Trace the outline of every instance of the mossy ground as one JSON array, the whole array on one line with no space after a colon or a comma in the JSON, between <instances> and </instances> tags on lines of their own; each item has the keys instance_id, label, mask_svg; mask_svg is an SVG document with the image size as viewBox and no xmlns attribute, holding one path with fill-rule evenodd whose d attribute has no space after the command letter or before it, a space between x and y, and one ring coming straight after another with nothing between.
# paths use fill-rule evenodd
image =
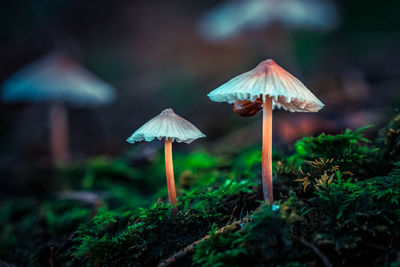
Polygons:
<instances>
[{"instance_id":1,"label":"mossy ground","mask_svg":"<svg viewBox=\"0 0 400 267\"><path fill-rule=\"evenodd\" d=\"M188 155L175 153L174 162L179 192L178 214L172 217L166 197L163 157L159 156L148 162L130 165L128 156L117 159L98 158L82 163L62 167L48 193L40 198L20 198L3 202L0 211L0 259L5 262L33 266L155 266L160 263L173 266L332 266L336 265L357 266L399 266L400 236L400 120L400 115L392 120L373 142L363 136L363 129L332 136L323 134L317 137L307 137L297 142L291 155L274 154L274 196L276 201L274 207L263 203L259 183L261 155L259 147L250 148L233 157L217 158L203 152L194 152Z\"/></svg>"}]
</instances>

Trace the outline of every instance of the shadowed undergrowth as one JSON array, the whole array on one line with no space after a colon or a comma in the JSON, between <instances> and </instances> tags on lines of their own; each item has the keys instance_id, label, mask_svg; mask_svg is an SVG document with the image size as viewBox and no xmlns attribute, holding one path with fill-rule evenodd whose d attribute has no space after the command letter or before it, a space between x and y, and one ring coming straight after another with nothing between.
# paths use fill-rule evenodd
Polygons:
<instances>
[{"instance_id":1,"label":"shadowed undergrowth","mask_svg":"<svg viewBox=\"0 0 400 267\"><path fill-rule=\"evenodd\" d=\"M390 265L397 266L400 247L400 162L400 119L399 115L380 131L378 140L370 141L363 136L364 127L355 131L346 130L343 134L307 137L297 142L291 156L274 155L274 196L276 201L273 206L263 204L259 183L261 155L258 147L245 150L233 158L216 158L204 152L195 152L189 155L179 154L173 155L179 194L178 215L171 216L169 205L165 204L166 195L163 157L157 155L149 161L130 164L127 157L118 159L98 158L87 162L62 167L57 178L60 182L42 200L18 199L3 203L0 212L0 259L10 263L50 266L154 266L158 264L176 266L279 266Z\"/></svg>"}]
</instances>

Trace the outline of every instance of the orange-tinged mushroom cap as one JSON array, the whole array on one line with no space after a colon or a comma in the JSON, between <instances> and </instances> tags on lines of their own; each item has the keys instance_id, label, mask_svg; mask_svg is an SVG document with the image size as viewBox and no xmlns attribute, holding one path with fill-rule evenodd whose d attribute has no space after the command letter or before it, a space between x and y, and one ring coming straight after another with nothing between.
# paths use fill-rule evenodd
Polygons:
<instances>
[{"instance_id":1,"label":"orange-tinged mushroom cap","mask_svg":"<svg viewBox=\"0 0 400 267\"><path fill-rule=\"evenodd\" d=\"M212 101L234 103L239 100L249 100L253 102L260 98L264 100L269 97L273 97L274 106L280 108L293 112L317 112L325 105L296 78L277 64L271 58L262 62L252 70L235 77L208 94L209 97Z\"/></svg>"}]
</instances>

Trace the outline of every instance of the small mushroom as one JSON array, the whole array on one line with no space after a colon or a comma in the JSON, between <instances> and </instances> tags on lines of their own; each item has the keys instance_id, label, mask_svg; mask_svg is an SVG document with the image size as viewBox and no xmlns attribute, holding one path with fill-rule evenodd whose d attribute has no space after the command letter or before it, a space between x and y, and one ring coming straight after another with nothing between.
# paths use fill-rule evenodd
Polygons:
<instances>
[{"instance_id":1,"label":"small mushroom","mask_svg":"<svg viewBox=\"0 0 400 267\"><path fill-rule=\"evenodd\" d=\"M115 98L114 88L95 76L73 59L61 52L54 52L30 64L13 75L4 83L3 88L2 96L5 101L16 102L46 102L50 103L50 125L52 154L53 160L55 163L68 159L68 135L67 112L65 103L76 107L89 106L95 106L112 102Z\"/></svg>"},{"instance_id":2,"label":"small mushroom","mask_svg":"<svg viewBox=\"0 0 400 267\"><path fill-rule=\"evenodd\" d=\"M157 116L146 123L133 133L127 140L127 142L132 143L142 141L147 141L149 142L156 138L159 140L165 138L165 163L167 184L168 190L169 202L173 205L177 205L173 167L172 150L172 141L190 143L199 138L205 137L205 135L201 132L192 124L183 118L174 113L173 109L169 108L164 110ZM177 211L176 206L171 211L174 215Z\"/></svg>"},{"instance_id":3,"label":"small mushroom","mask_svg":"<svg viewBox=\"0 0 400 267\"><path fill-rule=\"evenodd\" d=\"M264 200L272 204L273 200L272 175L272 111L274 106L292 112L318 112L324 105L321 101L316 98L299 80L285 70L272 60L268 59L260 63L257 67L252 70L235 77L211 92L208 95L211 100L217 102L227 102L235 105L233 110L241 115L254 115L259 108L261 103L263 111L262 177Z\"/></svg>"}]
</instances>

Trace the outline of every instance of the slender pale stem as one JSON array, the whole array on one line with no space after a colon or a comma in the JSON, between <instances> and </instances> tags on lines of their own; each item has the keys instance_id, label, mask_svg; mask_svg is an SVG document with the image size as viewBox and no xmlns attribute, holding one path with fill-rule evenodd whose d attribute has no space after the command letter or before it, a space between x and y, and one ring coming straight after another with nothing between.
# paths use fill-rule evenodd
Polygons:
<instances>
[{"instance_id":1,"label":"slender pale stem","mask_svg":"<svg viewBox=\"0 0 400 267\"><path fill-rule=\"evenodd\" d=\"M169 200L172 206L177 204L175 185L174 176L173 166L172 149L172 143L171 139L167 138L166 137L165 144L165 161L166 175L168 191ZM171 211L172 214L176 214L178 208L174 207Z\"/></svg>"},{"instance_id":2,"label":"slender pale stem","mask_svg":"<svg viewBox=\"0 0 400 267\"><path fill-rule=\"evenodd\" d=\"M51 141L52 157L54 163L58 163L67 160L69 156L68 145L68 118L67 111L64 105L60 103L52 103L50 109L50 129Z\"/></svg>"},{"instance_id":3,"label":"slender pale stem","mask_svg":"<svg viewBox=\"0 0 400 267\"><path fill-rule=\"evenodd\" d=\"M263 103L263 118L262 141L262 182L263 188L264 200L272 204L273 200L273 195L272 172L272 102L272 98L267 98Z\"/></svg>"}]
</instances>

